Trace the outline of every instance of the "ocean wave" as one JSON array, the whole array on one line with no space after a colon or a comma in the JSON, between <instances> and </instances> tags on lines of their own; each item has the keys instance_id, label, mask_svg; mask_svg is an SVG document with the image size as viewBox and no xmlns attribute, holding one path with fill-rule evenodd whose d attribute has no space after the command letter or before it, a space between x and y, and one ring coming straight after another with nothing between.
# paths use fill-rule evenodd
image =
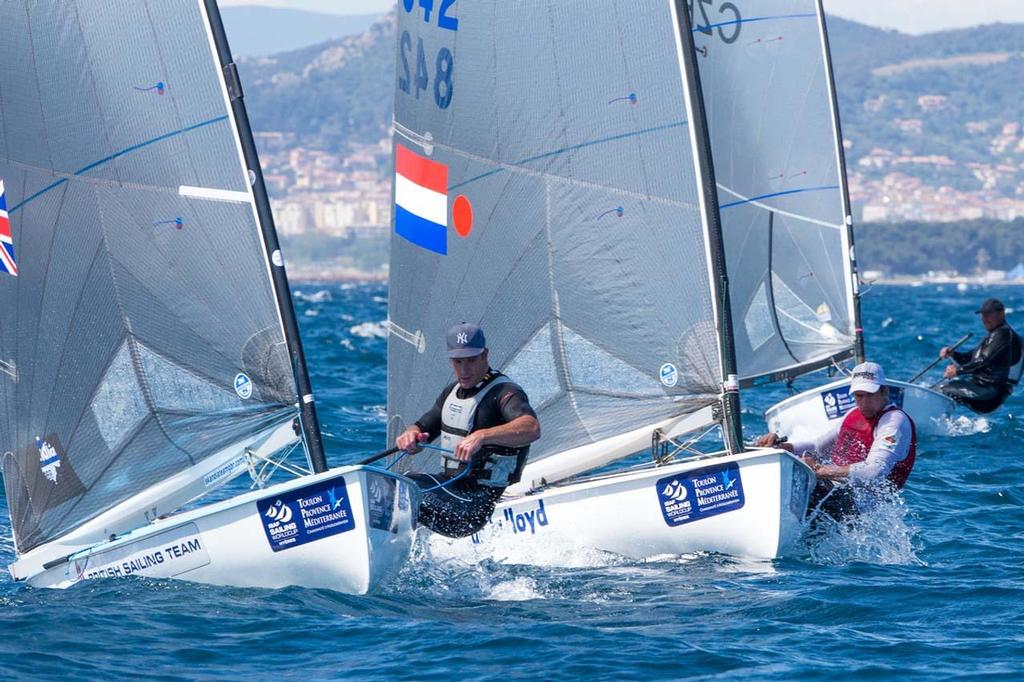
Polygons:
<instances>
[{"instance_id":1,"label":"ocean wave","mask_svg":"<svg viewBox=\"0 0 1024 682\"><path fill-rule=\"evenodd\" d=\"M319 290L313 293L305 293L301 291L294 291L292 296L296 299L311 303L320 303L334 300L332 294L329 290Z\"/></svg>"},{"instance_id":2,"label":"ocean wave","mask_svg":"<svg viewBox=\"0 0 1024 682\"><path fill-rule=\"evenodd\" d=\"M353 336L368 339L373 339L377 338L382 339L386 338L388 334L386 321L378 322L366 322L350 327L348 332Z\"/></svg>"}]
</instances>

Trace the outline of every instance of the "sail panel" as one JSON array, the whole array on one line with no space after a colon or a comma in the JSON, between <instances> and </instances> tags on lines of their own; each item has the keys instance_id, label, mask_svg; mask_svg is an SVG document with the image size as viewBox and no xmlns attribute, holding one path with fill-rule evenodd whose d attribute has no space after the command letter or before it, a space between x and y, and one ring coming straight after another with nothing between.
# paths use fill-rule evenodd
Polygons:
<instances>
[{"instance_id":1,"label":"sail panel","mask_svg":"<svg viewBox=\"0 0 1024 682\"><path fill-rule=\"evenodd\" d=\"M462 321L481 323L487 334L492 364L526 387L541 418L543 437L530 451L533 460L697 410L717 400L721 373L699 194L670 3L660 0L610 6L599 13L581 1L532 0L518 3L458 3L458 30L441 27L418 6L408 11L399 4L395 142L399 156L396 206L421 216L438 214L405 184L409 180L438 194L444 223L433 230L398 210L392 243L389 313L389 439L417 419L452 378L443 343L446 328ZM452 65L452 95L434 79ZM472 206L471 225L462 208Z\"/></svg>"},{"instance_id":2,"label":"sail panel","mask_svg":"<svg viewBox=\"0 0 1024 682\"><path fill-rule=\"evenodd\" d=\"M0 297L6 316L0 331L0 359L17 365L17 378L0 374L0 453L17 546L20 553L56 538L145 489L204 460L222 448L294 416L294 380L249 187L204 13L198 0L151 0L113 5L92 0L0 4L5 39L0 44L0 163L20 272L17 279L0 273ZM215 190L204 199L182 187Z\"/></svg>"},{"instance_id":3,"label":"sail panel","mask_svg":"<svg viewBox=\"0 0 1024 682\"><path fill-rule=\"evenodd\" d=\"M823 358L844 356L852 350L854 316L848 291L844 234L846 219L831 108L831 96L815 0L766 0L756 3L729 3L721 17L714 17L701 2L694 18L694 37L705 98L730 282L736 350L740 376L748 378L775 373L785 368L798 374L818 366ZM762 296L771 297L769 305L763 305Z\"/></svg>"}]
</instances>

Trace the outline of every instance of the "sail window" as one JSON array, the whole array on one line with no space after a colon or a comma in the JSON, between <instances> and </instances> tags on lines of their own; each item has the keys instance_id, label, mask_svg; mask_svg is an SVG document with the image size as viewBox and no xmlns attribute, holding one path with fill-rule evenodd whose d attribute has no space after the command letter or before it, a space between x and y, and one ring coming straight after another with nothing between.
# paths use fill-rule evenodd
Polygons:
<instances>
[{"instance_id":1,"label":"sail window","mask_svg":"<svg viewBox=\"0 0 1024 682\"><path fill-rule=\"evenodd\" d=\"M147 416L148 412L132 361L128 340L122 344L107 370L90 405L101 435L109 448L114 450L126 435L135 429L139 422Z\"/></svg>"},{"instance_id":2,"label":"sail window","mask_svg":"<svg viewBox=\"0 0 1024 682\"><path fill-rule=\"evenodd\" d=\"M748 308L744 317L744 326L752 349L756 351L774 336L774 330L771 311L765 282L762 281Z\"/></svg>"},{"instance_id":3,"label":"sail window","mask_svg":"<svg viewBox=\"0 0 1024 682\"><path fill-rule=\"evenodd\" d=\"M533 405L537 408L556 396L561 392L552 351L550 324L545 324L512 358L502 370L523 388Z\"/></svg>"},{"instance_id":4,"label":"sail window","mask_svg":"<svg viewBox=\"0 0 1024 682\"><path fill-rule=\"evenodd\" d=\"M784 336L789 342L806 343L818 343L834 340L836 333L835 328L827 322L823 324L815 308L804 302L783 280L773 273L772 278L773 289L780 328Z\"/></svg>"},{"instance_id":5,"label":"sail window","mask_svg":"<svg viewBox=\"0 0 1024 682\"><path fill-rule=\"evenodd\" d=\"M568 362L572 384L578 387L588 387L615 393L644 394L664 394L657 377L647 375L604 350L567 327L563 326L562 338ZM658 363L651 371L656 371L661 363Z\"/></svg>"},{"instance_id":6,"label":"sail window","mask_svg":"<svg viewBox=\"0 0 1024 682\"><path fill-rule=\"evenodd\" d=\"M234 392L218 387L187 369L174 363L140 344L138 346L147 382L156 407L171 410L181 410L192 413L208 413L239 408L239 400Z\"/></svg>"}]
</instances>

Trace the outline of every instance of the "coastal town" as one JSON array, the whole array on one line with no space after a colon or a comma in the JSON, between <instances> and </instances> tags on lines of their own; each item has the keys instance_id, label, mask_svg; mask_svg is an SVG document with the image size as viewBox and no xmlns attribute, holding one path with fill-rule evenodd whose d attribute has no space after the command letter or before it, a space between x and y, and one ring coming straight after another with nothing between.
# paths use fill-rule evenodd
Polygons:
<instances>
[{"instance_id":1,"label":"coastal town","mask_svg":"<svg viewBox=\"0 0 1024 682\"><path fill-rule=\"evenodd\" d=\"M356 263L337 258L325 269L329 254L313 263L301 257L292 265L306 278L336 278L339 271L346 276L386 278L386 246L391 218L391 139L387 136L373 143L353 144L342 154L301 147L292 133L264 132L257 134L277 227L284 239L299 242L314 237L372 244L378 257ZM1010 221L1024 216L1024 126L1015 122L996 127L981 123L967 123L963 134L983 137L992 157L984 162L958 162L944 155L912 155L877 147L858 157L849 139L844 143L850 166L849 183L856 224L893 224L909 221L949 223L983 219ZM982 262L972 273L938 272L928 276L937 281L967 282L1024 280L1024 271L990 270ZM979 183L973 192L928 182L935 170L967 170ZM932 96L918 103L925 110L943 106L943 96ZM917 129L922 122L918 119L899 119L893 125ZM873 273L865 278L888 282L889 273Z\"/></svg>"}]
</instances>

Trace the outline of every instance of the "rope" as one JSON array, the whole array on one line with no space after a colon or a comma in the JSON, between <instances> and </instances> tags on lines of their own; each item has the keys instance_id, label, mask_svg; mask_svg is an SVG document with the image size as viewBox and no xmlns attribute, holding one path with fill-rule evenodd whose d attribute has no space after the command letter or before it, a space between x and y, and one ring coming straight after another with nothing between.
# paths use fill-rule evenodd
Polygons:
<instances>
[{"instance_id":1,"label":"rope","mask_svg":"<svg viewBox=\"0 0 1024 682\"><path fill-rule=\"evenodd\" d=\"M470 501L466 498L461 498L445 488L451 484L466 476L472 468L467 464L464 470L454 477L442 483L437 478L432 475L428 474L432 480L436 481L437 485L422 490L423 493L429 492L440 489L459 500L464 501ZM427 443L419 443L418 445L422 448L438 451L443 453L454 454L454 451L449 449Z\"/></svg>"}]
</instances>

